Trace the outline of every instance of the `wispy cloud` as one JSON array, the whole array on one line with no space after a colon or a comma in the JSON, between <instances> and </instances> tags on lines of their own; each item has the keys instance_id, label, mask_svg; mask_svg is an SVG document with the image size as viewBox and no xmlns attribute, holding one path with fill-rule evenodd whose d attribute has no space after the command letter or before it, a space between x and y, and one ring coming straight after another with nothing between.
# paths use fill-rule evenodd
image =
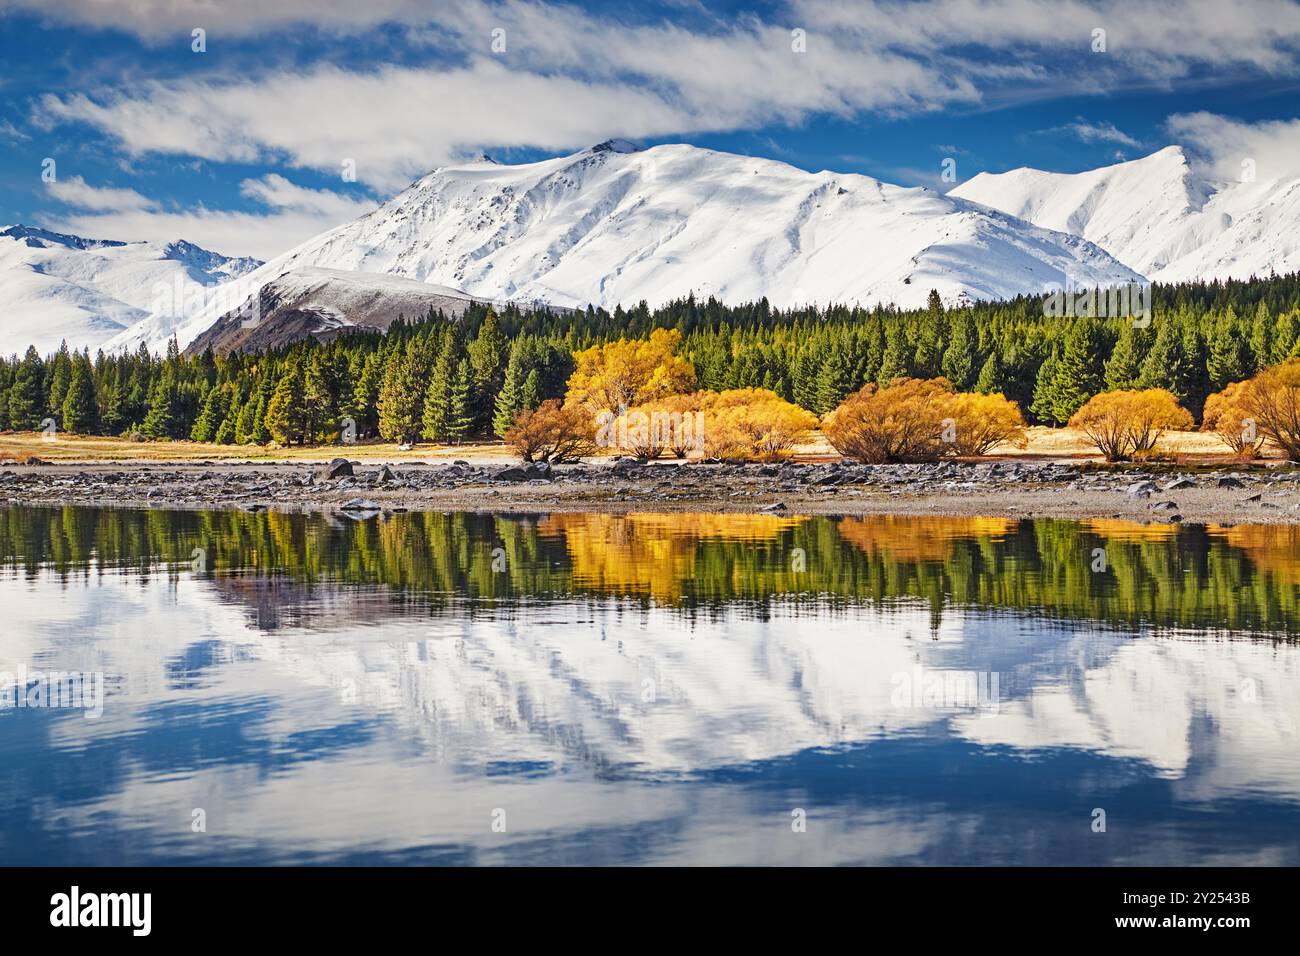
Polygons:
<instances>
[{"instance_id":1,"label":"wispy cloud","mask_svg":"<svg viewBox=\"0 0 1300 956\"><path fill-rule=\"evenodd\" d=\"M1216 114L1202 111L1176 115L1167 120L1166 127L1172 137L1186 147L1191 158L1204 174L1226 181L1240 181L1244 172L1261 182L1300 173L1300 119L1283 121L1246 122Z\"/></svg>"},{"instance_id":2,"label":"wispy cloud","mask_svg":"<svg viewBox=\"0 0 1300 956\"><path fill-rule=\"evenodd\" d=\"M1111 121L1090 121L1077 116L1072 122L1038 131L1033 135L1042 136L1067 136L1086 143L1114 143L1131 147L1140 147L1139 141L1117 128Z\"/></svg>"},{"instance_id":3,"label":"wispy cloud","mask_svg":"<svg viewBox=\"0 0 1300 956\"><path fill-rule=\"evenodd\" d=\"M105 212L141 211L156 209L157 203L131 188L96 187L89 184L79 175L68 179L55 181L46 185L47 193L59 202L78 209Z\"/></svg>"},{"instance_id":4,"label":"wispy cloud","mask_svg":"<svg viewBox=\"0 0 1300 956\"><path fill-rule=\"evenodd\" d=\"M375 209L375 201L348 197L333 191L303 187L274 173L242 182L241 193L266 208L266 212L217 210L201 205L185 206L161 203L131 189L92 186L79 176L47 185L48 195L67 209L48 213L43 220L60 230L82 235L125 240L184 238L212 250L228 254L270 258L330 228Z\"/></svg>"},{"instance_id":5,"label":"wispy cloud","mask_svg":"<svg viewBox=\"0 0 1300 956\"><path fill-rule=\"evenodd\" d=\"M1170 0L1157 4L1031 0L793 0L764 19L745 15L725 22L695 16L690 25L652 20L631 23L571 5L520 0L450 0L437 4L384 0L369 3L239 0L216 5L141 0L113 6L111 24L148 38L173 37L203 20L214 35L263 32L299 24L322 30L365 31L381 23L401 23L405 42L428 52L429 67L389 63L359 69L330 64L230 76L209 73L120 87L103 93L50 95L39 99L33 118L47 129L62 123L86 124L107 134L130 156L186 155L219 162L264 163L331 171L353 158L362 181L391 191L434 166L483 149L527 147L551 151L579 148L612 135L643 138L799 124L814 116L903 115L979 103L991 96L1040 96L1045 91L1100 92L1134 83L1171 84L1215 66L1215 76L1300 74L1300 5L1284 0L1262 0L1230 9L1216 0ZM107 26L107 5L61 0L0 0L0 5L36 10L47 18ZM1112 124L1076 122L1069 132L1088 142L1138 143ZM1094 31L1104 31L1104 50L1095 50Z\"/></svg>"},{"instance_id":6,"label":"wispy cloud","mask_svg":"<svg viewBox=\"0 0 1300 956\"><path fill-rule=\"evenodd\" d=\"M12 122L6 119L0 119L0 139L5 139L18 142L30 140L30 136L14 126Z\"/></svg>"}]
</instances>

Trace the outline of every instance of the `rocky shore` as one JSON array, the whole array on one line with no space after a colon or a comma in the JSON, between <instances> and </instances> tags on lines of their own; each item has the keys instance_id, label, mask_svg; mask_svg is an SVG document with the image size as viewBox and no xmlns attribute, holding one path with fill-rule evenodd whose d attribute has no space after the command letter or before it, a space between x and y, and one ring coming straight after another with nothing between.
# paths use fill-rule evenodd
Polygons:
<instances>
[{"instance_id":1,"label":"rocky shore","mask_svg":"<svg viewBox=\"0 0 1300 956\"><path fill-rule=\"evenodd\" d=\"M1147 522L1264 523L1300 522L1300 470L1284 465L1248 469L1108 468L1089 463L1004 461L916 465L786 462L777 464L645 462L627 459L557 467L426 463L364 464L340 458L326 464L204 462L0 463L0 504L81 505L165 508L333 510L360 517L397 511L448 510L511 512L566 511L701 511L842 514L928 514L1115 518Z\"/></svg>"}]
</instances>

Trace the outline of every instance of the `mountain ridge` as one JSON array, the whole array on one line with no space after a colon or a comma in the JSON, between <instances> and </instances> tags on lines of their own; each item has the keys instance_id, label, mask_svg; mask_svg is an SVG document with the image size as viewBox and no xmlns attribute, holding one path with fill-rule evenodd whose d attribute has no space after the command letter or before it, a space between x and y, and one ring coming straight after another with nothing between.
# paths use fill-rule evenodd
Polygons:
<instances>
[{"instance_id":1,"label":"mountain ridge","mask_svg":"<svg viewBox=\"0 0 1300 956\"><path fill-rule=\"evenodd\" d=\"M950 305L973 299L1004 299L1070 281L1106 285L1142 278L1087 240L1033 226L997 210L920 187L900 187L858 174L807 172L774 160L745 157L680 144L641 149L626 141L612 140L566 156L506 167L487 159L438 167L378 208L275 257L244 278L254 287L302 266L384 274L448 286L480 299L575 308L662 302L691 293L735 303L766 298L778 307L822 302L921 305L934 287ZM221 316L208 308L176 332L183 347Z\"/></svg>"},{"instance_id":2,"label":"mountain ridge","mask_svg":"<svg viewBox=\"0 0 1300 956\"><path fill-rule=\"evenodd\" d=\"M182 239L166 243L92 239L19 223L0 228L0 353L23 352L31 344L43 353L54 351L65 339L72 348L111 346L110 342L141 322L153 321L160 329L176 325L188 304L202 301L206 289L246 274L261 264L259 260L224 256ZM159 311L159 306L175 305L179 311Z\"/></svg>"},{"instance_id":3,"label":"mountain ridge","mask_svg":"<svg viewBox=\"0 0 1300 956\"><path fill-rule=\"evenodd\" d=\"M1200 279L1245 278L1300 269L1300 242L1293 238L1300 229L1300 176L1285 176L1263 181L1220 181L1196 175L1181 146L1172 145L1141 158L1078 173L1055 173L1024 166L1004 173L980 173L960 185L949 193L1047 228L1063 230L1088 239L1152 281L1171 282Z\"/></svg>"}]
</instances>

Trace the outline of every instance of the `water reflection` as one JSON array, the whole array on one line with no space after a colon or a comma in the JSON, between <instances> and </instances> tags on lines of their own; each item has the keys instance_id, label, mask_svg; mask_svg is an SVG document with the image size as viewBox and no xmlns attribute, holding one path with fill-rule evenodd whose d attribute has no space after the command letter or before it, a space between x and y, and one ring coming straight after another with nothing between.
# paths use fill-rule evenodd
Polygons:
<instances>
[{"instance_id":1,"label":"water reflection","mask_svg":"<svg viewBox=\"0 0 1300 956\"><path fill-rule=\"evenodd\" d=\"M281 514L9 509L0 512L0 598L6 610L0 666L104 672L108 696L100 720L61 710L0 709L0 840L10 862L1107 863L1300 863L1300 668L1294 638L1300 543L1290 528L1195 528L1098 522L694 515L401 515L359 523ZM997 674L996 714L947 699L899 698L900 674ZM1108 832L1091 832L1093 808L1107 809ZM807 810L807 833L791 831L792 809ZM193 809L206 811L207 832L192 831ZM506 832L492 831L493 810L505 810ZM1106 571L1093 571L1095 549L1105 550Z\"/></svg>"}]
</instances>

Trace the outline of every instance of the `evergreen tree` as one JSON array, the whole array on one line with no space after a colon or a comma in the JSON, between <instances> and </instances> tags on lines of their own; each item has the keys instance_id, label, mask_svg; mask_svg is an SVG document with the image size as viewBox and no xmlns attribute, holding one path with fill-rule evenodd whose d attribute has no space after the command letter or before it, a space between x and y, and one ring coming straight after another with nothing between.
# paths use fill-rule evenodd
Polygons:
<instances>
[{"instance_id":1,"label":"evergreen tree","mask_svg":"<svg viewBox=\"0 0 1300 956\"><path fill-rule=\"evenodd\" d=\"M380 435L386 440L402 443L413 442L420 434L428 367L421 346L412 339L403 348L392 355L381 386L378 402Z\"/></svg>"},{"instance_id":2,"label":"evergreen tree","mask_svg":"<svg viewBox=\"0 0 1300 956\"><path fill-rule=\"evenodd\" d=\"M424 396L421 436L436 443L447 443L454 439L457 419L461 412L457 405L457 393L459 389L458 372L464 356L457 337L453 333L445 341L431 372Z\"/></svg>"},{"instance_id":3,"label":"evergreen tree","mask_svg":"<svg viewBox=\"0 0 1300 956\"><path fill-rule=\"evenodd\" d=\"M937 290L932 289L928 298L927 309L916 329L913 365L916 377L931 378L936 377L940 374L945 334L945 314L941 299Z\"/></svg>"},{"instance_id":4,"label":"evergreen tree","mask_svg":"<svg viewBox=\"0 0 1300 956\"><path fill-rule=\"evenodd\" d=\"M1209 337L1206 365L1209 380L1215 392L1221 390L1227 385L1244 379L1251 362L1248 346L1244 339L1234 310L1229 306L1226 312L1215 322Z\"/></svg>"},{"instance_id":5,"label":"evergreen tree","mask_svg":"<svg viewBox=\"0 0 1300 956\"><path fill-rule=\"evenodd\" d=\"M338 405L339 384L337 372L332 362L320 352L314 352L308 361L304 381L304 425L308 441L321 442L335 435L340 427Z\"/></svg>"},{"instance_id":6,"label":"evergreen tree","mask_svg":"<svg viewBox=\"0 0 1300 956\"><path fill-rule=\"evenodd\" d=\"M230 386L218 386L210 389L205 400L201 413L195 421L190 433L191 440L205 443L214 441L229 412L231 393Z\"/></svg>"},{"instance_id":7,"label":"evergreen tree","mask_svg":"<svg viewBox=\"0 0 1300 956\"><path fill-rule=\"evenodd\" d=\"M978 363L977 338L971 319L964 315L959 315L951 324L949 342L942 359L942 373L953 385L956 391L969 391L974 384L981 369Z\"/></svg>"},{"instance_id":8,"label":"evergreen tree","mask_svg":"<svg viewBox=\"0 0 1300 956\"><path fill-rule=\"evenodd\" d=\"M44 363L33 346L29 346L23 359L16 370L13 383L10 388L9 419L14 428L20 430L37 430L44 416L45 400L43 383L45 374Z\"/></svg>"},{"instance_id":9,"label":"evergreen tree","mask_svg":"<svg viewBox=\"0 0 1300 956\"><path fill-rule=\"evenodd\" d=\"M1064 424L1093 395L1101 391L1104 383L1102 371L1105 342L1101 330L1101 324L1093 318L1078 318L1073 323L1065 339L1064 346L1045 397L1050 409L1050 419Z\"/></svg>"},{"instance_id":10,"label":"evergreen tree","mask_svg":"<svg viewBox=\"0 0 1300 956\"><path fill-rule=\"evenodd\" d=\"M908 345L904 334L898 323L892 323L886 335L886 346L876 381L881 387L886 386L896 378L908 376L912 372L907 359Z\"/></svg>"},{"instance_id":11,"label":"evergreen tree","mask_svg":"<svg viewBox=\"0 0 1300 956\"><path fill-rule=\"evenodd\" d=\"M1274 325L1273 318L1266 305L1261 300L1256 310L1250 331L1250 348L1253 358L1253 372L1268 367L1272 358L1272 338Z\"/></svg>"},{"instance_id":12,"label":"evergreen tree","mask_svg":"<svg viewBox=\"0 0 1300 956\"><path fill-rule=\"evenodd\" d=\"M542 377L539 368L533 368L525 380L521 392L521 404L523 409L534 409L540 406L544 398L542 391Z\"/></svg>"},{"instance_id":13,"label":"evergreen tree","mask_svg":"<svg viewBox=\"0 0 1300 956\"><path fill-rule=\"evenodd\" d=\"M242 405L239 411L233 433L234 443L242 445L257 442L256 433L257 421L264 421L264 415L258 416L260 397L259 393L252 393Z\"/></svg>"},{"instance_id":14,"label":"evergreen tree","mask_svg":"<svg viewBox=\"0 0 1300 956\"><path fill-rule=\"evenodd\" d=\"M510 354L501 388L497 393L492 424L494 433L501 438L510 427L519 411L526 407L523 400L523 389L525 380L533 369L528 368L525 354L529 346L530 339L522 337L515 340L511 347Z\"/></svg>"},{"instance_id":15,"label":"evergreen tree","mask_svg":"<svg viewBox=\"0 0 1300 956\"><path fill-rule=\"evenodd\" d=\"M165 368L163 374L154 385L142 428L143 433L150 438L159 439L170 439L182 437L184 427L181 388L176 376L170 368Z\"/></svg>"},{"instance_id":16,"label":"evergreen tree","mask_svg":"<svg viewBox=\"0 0 1300 956\"><path fill-rule=\"evenodd\" d=\"M1002 360L1000 351L996 348L991 350L988 357L981 368L975 388L976 392L987 394L1005 394L1006 384L1006 370Z\"/></svg>"},{"instance_id":17,"label":"evergreen tree","mask_svg":"<svg viewBox=\"0 0 1300 956\"><path fill-rule=\"evenodd\" d=\"M477 335L466 350L472 371L472 379L469 383L471 407L471 423L469 427L475 433L487 432L494 419L493 398L501 388L506 371L507 357L510 350L510 342L500 330L496 312L490 305Z\"/></svg>"},{"instance_id":18,"label":"evergreen tree","mask_svg":"<svg viewBox=\"0 0 1300 956\"><path fill-rule=\"evenodd\" d=\"M1064 424L1064 420L1057 418L1056 383L1060 362L1057 351L1053 349L1046 361L1039 368L1030 409L1033 415L1041 422L1048 422L1056 424Z\"/></svg>"},{"instance_id":19,"label":"evergreen tree","mask_svg":"<svg viewBox=\"0 0 1300 956\"><path fill-rule=\"evenodd\" d=\"M272 439L282 445L304 444L307 439L309 423L305 405L303 373L298 363L291 362L275 387L267 407L265 418L265 425Z\"/></svg>"},{"instance_id":20,"label":"evergreen tree","mask_svg":"<svg viewBox=\"0 0 1300 956\"><path fill-rule=\"evenodd\" d=\"M1140 377L1143 358L1150 344L1148 329L1135 327L1132 323L1126 323L1104 367L1104 380L1107 390L1132 390Z\"/></svg>"},{"instance_id":21,"label":"evergreen tree","mask_svg":"<svg viewBox=\"0 0 1300 956\"><path fill-rule=\"evenodd\" d=\"M817 379L814 404L810 410L820 416L834 409L854 390L856 383L851 362L851 356L843 348L832 348L829 353Z\"/></svg>"},{"instance_id":22,"label":"evergreen tree","mask_svg":"<svg viewBox=\"0 0 1300 956\"><path fill-rule=\"evenodd\" d=\"M64 431L76 434L92 434L98 425L98 411L95 395L93 377L93 370L87 354L77 353L72 361L70 377L61 410Z\"/></svg>"},{"instance_id":23,"label":"evergreen tree","mask_svg":"<svg viewBox=\"0 0 1300 956\"><path fill-rule=\"evenodd\" d=\"M1182 352L1185 359L1184 371L1180 383L1180 390L1175 392L1180 398L1182 404L1193 416L1195 420L1200 421L1205 402L1212 389L1207 371L1207 352L1205 342L1195 323L1189 316L1181 324Z\"/></svg>"},{"instance_id":24,"label":"evergreen tree","mask_svg":"<svg viewBox=\"0 0 1300 956\"><path fill-rule=\"evenodd\" d=\"M264 445L271 441L271 436L267 421L270 403L273 393L273 388L269 376L264 382L258 392L250 397L250 402L254 397L257 402L253 405L250 438L254 443Z\"/></svg>"},{"instance_id":25,"label":"evergreen tree","mask_svg":"<svg viewBox=\"0 0 1300 956\"><path fill-rule=\"evenodd\" d=\"M1192 395L1196 389L1197 374L1190 366L1194 358L1187 351L1188 339L1183 335L1184 322L1182 317L1165 316L1158 324L1159 328L1154 342L1143 365L1137 385L1140 389L1162 388L1169 391L1176 396L1180 404L1192 411Z\"/></svg>"},{"instance_id":26,"label":"evergreen tree","mask_svg":"<svg viewBox=\"0 0 1300 956\"><path fill-rule=\"evenodd\" d=\"M100 430L103 434L112 435L119 434L128 425L128 420L125 414L125 403L121 384L117 378L113 377L106 381L99 399L100 417Z\"/></svg>"},{"instance_id":27,"label":"evergreen tree","mask_svg":"<svg viewBox=\"0 0 1300 956\"><path fill-rule=\"evenodd\" d=\"M450 387L446 434L449 441L459 443L465 439L470 432L475 420L473 393L475 370L469 358L462 358L456 365Z\"/></svg>"},{"instance_id":28,"label":"evergreen tree","mask_svg":"<svg viewBox=\"0 0 1300 956\"><path fill-rule=\"evenodd\" d=\"M1273 338L1273 349L1270 364L1279 364L1296 352L1300 345L1300 309L1294 308L1278 315Z\"/></svg>"},{"instance_id":29,"label":"evergreen tree","mask_svg":"<svg viewBox=\"0 0 1300 956\"><path fill-rule=\"evenodd\" d=\"M367 437L375 433L378 427L378 400L384 372L384 351L378 350L366 356L354 386L351 409L353 418L357 422L358 437Z\"/></svg>"},{"instance_id":30,"label":"evergreen tree","mask_svg":"<svg viewBox=\"0 0 1300 956\"><path fill-rule=\"evenodd\" d=\"M792 370L792 392L795 403L806 409L812 410L817 404L817 387L820 357L811 345L799 351Z\"/></svg>"},{"instance_id":31,"label":"evergreen tree","mask_svg":"<svg viewBox=\"0 0 1300 956\"><path fill-rule=\"evenodd\" d=\"M64 340L56 354L46 368L47 381L44 389L47 401L45 414L60 420L62 414L62 407L71 381L72 363L66 340Z\"/></svg>"}]
</instances>

